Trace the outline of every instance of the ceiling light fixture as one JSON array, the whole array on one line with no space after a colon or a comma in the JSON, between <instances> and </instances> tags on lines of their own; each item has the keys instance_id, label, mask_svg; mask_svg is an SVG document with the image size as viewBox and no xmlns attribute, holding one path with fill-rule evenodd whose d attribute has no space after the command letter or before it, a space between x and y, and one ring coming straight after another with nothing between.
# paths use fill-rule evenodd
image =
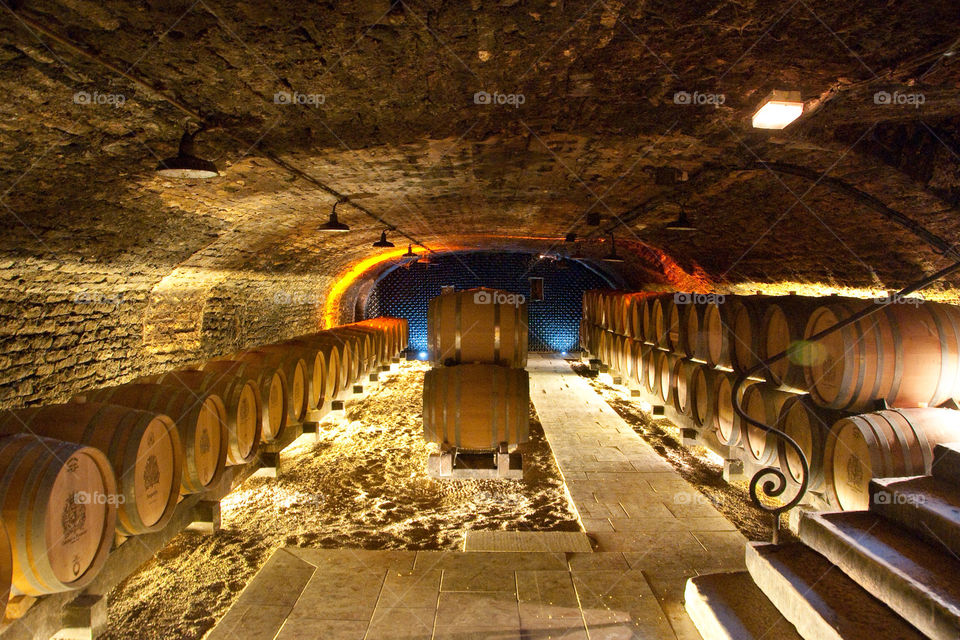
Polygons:
<instances>
[{"instance_id":1,"label":"ceiling light fixture","mask_svg":"<svg viewBox=\"0 0 960 640\"><path fill-rule=\"evenodd\" d=\"M382 231L381 236L379 240L372 243L372 246L377 247L390 248L395 247L395 244L387 240L386 235L386 231Z\"/></svg>"},{"instance_id":2,"label":"ceiling light fixture","mask_svg":"<svg viewBox=\"0 0 960 640\"><path fill-rule=\"evenodd\" d=\"M402 257L407 258L411 258L415 259L419 258L418 254L414 253L412 249L412 244L408 245L408 250L404 255L403 253Z\"/></svg>"},{"instance_id":3,"label":"ceiling light fixture","mask_svg":"<svg viewBox=\"0 0 960 640\"><path fill-rule=\"evenodd\" d=\"M754 128L779 130L784 128L802 115L804 106L800 91L791 91L773 90L765 99L752 118L752 123Z\"/></svg>"},{"instance_id":4,"label":"ceiling light fixture","mask_svg":"<svg viewBox=\"0 0 960 640\"><path fill-rule=\"evenodd\" d=\"M691 222L687 216L686 209L683 205L680 205L680 212L677 219L666 224L664 228L669 231L681 232L689 232L697 230L695 225Z\"/></svg>"},{"instance_id":5,"label":"ceiling light fixture","mask_svg":"<svg viewBox=\"0 0 960 640\"><path fill-rule=\"evenodd\" d=\"M219 176L217 167L213 162L196 156L194 149L194 137L204 129L202 128L193 134L185 131L180 141L177 155L160 161L156 167L156 172L165 177L183 179L207 179Z\"/></svg>"},{"instance_id":6,"label":"ceiling light fixture","mask_svg":"<svg viewBox=\"0 0 960 640\"><path fill-rule=\"evenodd\" d=\"M611 245L611 249L610 253L602 258L603 261L609 262L620 263L624 262L623 258L616 254L616 248L615 239L613 233L610 233Z\"/></svg>"},{"instance_id":7,"label":"ceiling light fixture","mask_svg":"<svg viewBox=\"0 0 960 640\"><path fill-rule=\"evenodd\" d=\"M339 221L337 216L336 209L337 205L341 203L339 200L334 202L328 221L320 226L318 230L326 232L345 232L350 230L349 226Z\"/></svg>"}]
</instances>

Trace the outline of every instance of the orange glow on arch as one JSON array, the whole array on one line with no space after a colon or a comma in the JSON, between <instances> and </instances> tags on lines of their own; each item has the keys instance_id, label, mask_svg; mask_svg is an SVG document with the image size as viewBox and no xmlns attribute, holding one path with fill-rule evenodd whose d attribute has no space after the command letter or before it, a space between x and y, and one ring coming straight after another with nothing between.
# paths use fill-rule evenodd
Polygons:
<instances>
[{"instance_id":1,"label":"orange glow on arch","mask_svg":"<svg viewBox=\"0 0 960 640\"><path fill-rule=\"evenodd\" d=\"M399 258L407 252L407 248L395 248L363 259L353 265L349 269L342 273L334 283L325 301L323 317L324 329L336 326L338 321L340 301L345 291L370 269L384 262ZM426 251L421 247L412 247L414 253L422 254Z\"/></svg>"}]
</instances>

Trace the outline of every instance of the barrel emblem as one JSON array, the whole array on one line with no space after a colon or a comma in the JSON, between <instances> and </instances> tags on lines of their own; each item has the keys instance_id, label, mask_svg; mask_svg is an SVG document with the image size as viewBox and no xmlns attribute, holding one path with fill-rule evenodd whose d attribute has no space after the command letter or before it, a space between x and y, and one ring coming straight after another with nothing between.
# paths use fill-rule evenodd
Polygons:
<instances>
[{"instance_id":1,"label":"barrel emblem","mask_svg":"<svg viewBox=\"0 0 960 640\"><path fill-rule=\"evenodd\" d=\"M66 499L66 504L62 512L61 521L64 542L68 544L75 542L80 539L85 532L86 516L86 509L82 499L78 493L74 492L69 495Z\"/></svg>"}]
</instances>

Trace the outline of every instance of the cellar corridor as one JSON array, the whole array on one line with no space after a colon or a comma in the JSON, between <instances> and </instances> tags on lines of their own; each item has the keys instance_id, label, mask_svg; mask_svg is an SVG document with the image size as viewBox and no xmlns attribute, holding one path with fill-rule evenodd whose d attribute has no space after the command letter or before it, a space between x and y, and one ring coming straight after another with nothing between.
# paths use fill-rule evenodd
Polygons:
<instances>
[{"instance_id":1,"label":"cellar corridor","mask_svg":"<svg viewBox=\"0 0 960 640\"><path fill-rule=\"evenodd\" d=\"M575 537L557 540L551 532L525 532L479 551L380 551L283 548L273 555L208 637L213 640L276 638L282 640L308 637L377 640L401 637L405 640L459 640L489 638L508 640L559 638L573 640L630 638L681 640L698 638L684 610L682 596L687 579L705 572L742 570L746 540L713 506L645 443L561 356L532 354L528 362L532 400L584 529L597 542L594 552L585 552Z\"/></svg>"}]
</instances>

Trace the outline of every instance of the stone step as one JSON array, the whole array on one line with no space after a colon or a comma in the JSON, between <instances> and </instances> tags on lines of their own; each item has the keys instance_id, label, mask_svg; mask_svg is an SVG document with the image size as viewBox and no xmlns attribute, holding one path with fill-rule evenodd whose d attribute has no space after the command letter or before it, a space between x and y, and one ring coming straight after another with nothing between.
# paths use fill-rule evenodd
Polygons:
<instances>
[{"instance_id":1,"label":"stone step","mask_svg":"<svg viewBox=\"0 0 960 640\"><path fill-rule=\"evenodd\" d=\"M960 561L942 547L933 547L909 531L875 513L864 511L806 514L800 522L800 539L825 557L861 586L930 638L956 640L960 634Z\"/></svg>"},{"instance_id":2,"label":"stone step","mask_svg":"<svg viewBox=\"0 0 960 640\"><path fill-rule=\"evenodd\" d=\"M467 530L464 539L464 552L524 552L589 553L593 551L590 539L584 532L549 531L539 532L531 531Z\"/></svg>"},{"instance_id":3,"label":"stone step","mask_svg":"<svg viewBox=\"0 0 960 640\"><path fill-rule=\"evenodd\" d=\"M960 443L937 444L934 453L934 460L932 468L933 475L939 479L954 485L960 487Z\"/></svg>"},{"instance_id":4,"label":"stone step","mask_svg":"<svg viewBox=\"0 0 960 640\"><path fill-rule=\"evenodd\" d=\"M912 478L890 478L873 480L870 485L871 501L870 510L898 523L931 543L934 548L943 547L956 557L960 558L960 485L955 485L932 476L923 476Z\"/></svg>"},{"instance_id":5,"label":"stone step","mask_svg":"<svg viewBox=\"0 0 960 640\"><path fill-rule=\"evenodd\" d=\"M759 640L763 639L792 640L802 640L796 630L779 612L754 583L748 572L735 572L704 575L689 579L685 591L685 609L704 640Z\"/></svg>"},{"instance_id":6,"label":"stone step","mask_svg":"<svg viewBox=\"0 0 960 640\"><path fill-rule=\"evenodd\" d=\"M875 640L879 629L883 629L886 637L902 640L922 640L925 636L865 590L824 557L801 543L778 545L763 543L751 543L747 545L746 560L747 568L755 583L805 640Z\"/></svg>"}]
</instances>

